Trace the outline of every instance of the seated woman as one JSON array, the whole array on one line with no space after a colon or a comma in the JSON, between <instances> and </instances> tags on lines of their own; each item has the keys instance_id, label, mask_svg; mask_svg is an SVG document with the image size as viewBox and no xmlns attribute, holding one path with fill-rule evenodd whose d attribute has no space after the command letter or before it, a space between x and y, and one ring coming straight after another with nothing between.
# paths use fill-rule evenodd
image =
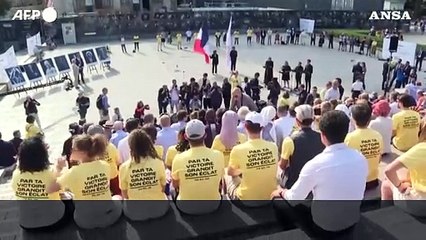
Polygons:
<instances>
[{"instance_id":1,"label":"seated woman","mask_svg":"<svg viewBox=\"0 0 426 240\"><path fill-rule=\"evenodd\" d=\"M175 157L177 155L189 149L190 148L188 140L186 140L185 135L185 129L181 129L178 134L178 143L175 145L169 147L166 153L166 159L165 164L167 168L171 170L172 164Z\"/></svg>"},{"instance_id":2,"label":"seated woman","mask_svg":"<svg viewBox=\"0 0 426 240\"><path fill-rule=\"evenodd\" d=\"M110 166L107 162L95 159L99 158L105 153L108 143L106 139L103 135L98 134L93 136L85 135L78 136L73 139L72 147L71 160L80 162L80 164L69 169L57 178L48 188L48 193L53 193L63 189L69 189L74 195L73 199L75 204L74 220L79 227L88 229L97 228L101 228L109 226L115 223L121 216L122 210L120 201L112 201L109 185L111 178L111 171ZM58 164L57 171L61 172L65 164ZM78 201L80 200L102 200L100 201Z\"/></svg>"},{"instance_id":3,"label":"seated woman","mask_svg":"<svg viewBox=\"0 0 426 240\"><path fill-rule=\"evenodd\" d=\"M381 100L379 101L373 105L373 109L372 113L376 118L369 123L369 128L373 129L379 132L381 135L383 139L384 148L383 149L383 154L388 154L392 152L391 148L392 126L392 120L389 116L390 111L391 109L388 102L385 100Z\"/></svg>"},{"instance_id":4,"label":"seated woman","mask_svg":"<svg viewBox=\"0 0 426 240\"><path fill-rule=\"evenodd\" d=\"M19 163L18 167L14 172L12 178L12 189L17 200L61 200L60 194L58 191L47 193L45 186L55 182L55 174L50 168L50 164L48 156L48 152L43 141L39 138L30 138L23 141L20 146L20 150L18 155ZM26 230L39 231L44 231L55 230L66 225L72 217L73 211L72 201L19 201L20 212L19 217L21 227Z\"/></svg>"},{"instance_id":5,"label":"seated woman","mask_svg":"<svg viewBox=\"0 0 426 240\"><path fill-rule=\"evenodd\" d=\"M150 138L146 132L142 130L136 130L131 133L129 137L129 142L131 159L122 164L120 168L120 186L124 200L151 200L149 201L124 201L123 206L124 215L132 220L139 221L160 217L165 215L169 209L170 205L165 194L166 177L164 163L159 157Z\"/></svg>"},{"instance_id":6,"label":"seated woman","mask_svg":"<svg viewBox=\"0 0 426 240\"><path fill-rule=\"evenodd\" d=\"M382 184L382 188L381 192L382 200L426 200L426 142L421 142L416 145L393 161L392 163L388 165L385 171L386 180ZM426 206L423 201L395 201L395 204L410 214L420 217L426 217ZM397 172L400 170L407 170L408 173L406 177L402 177Z\"/></svg>"},{"instance_id":7,"label":"seated woman","mask_svg":"<svg viewBox=\"0 0 426 240\"><path fill-rule=\"evenodd\" d=\"M155 126L151 124L150 125L146 125L141 129L146 132L150 139L153 144L156 142L157 138L157 130ZM163 159L163 146L159 145L154 145L154 150L155 148L156 152L160 158L161 159Z\"/></svg>"}]
</instances>

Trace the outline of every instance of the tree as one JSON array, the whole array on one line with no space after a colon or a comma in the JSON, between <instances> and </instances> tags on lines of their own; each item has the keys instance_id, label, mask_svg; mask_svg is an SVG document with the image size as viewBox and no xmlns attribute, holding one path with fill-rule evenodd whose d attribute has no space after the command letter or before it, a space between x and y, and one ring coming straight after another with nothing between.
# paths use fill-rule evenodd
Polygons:
<instances>
[{"instance_id":1,"label":"tree","mask_svg":"<svg viewBox=\"0 0 426 240\"><path fill-rule=\"evenodd\" d=\"M0 16L4 16L10 9L11 8L11 4L9 0L0 0Z\"/></svg>"},{"instance_id":2,"label":"tree","mask_svg":"<svg viewBox=\"0 0 426 240\"><path fill-rule=\"evenodd\" d=\"M404 7L404 10L411 11L413 11L414 12L413 17L417 18L418 17L422 16L426 11L426 7L423 0L406 0Z\"/></svg>"}]
</instances>

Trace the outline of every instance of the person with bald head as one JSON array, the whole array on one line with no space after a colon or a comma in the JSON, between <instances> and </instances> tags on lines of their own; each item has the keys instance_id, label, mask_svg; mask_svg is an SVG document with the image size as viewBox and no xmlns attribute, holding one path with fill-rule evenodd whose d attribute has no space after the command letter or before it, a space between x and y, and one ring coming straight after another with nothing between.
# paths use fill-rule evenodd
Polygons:
<instances>
[{"instance_id":1,"label":"person with bald head","mask_svg":"<svg viewBox=\"0 0 426 240\"><path fill-rule=\"evenodd\" d=\"M332 85L330 89L329 88L325 94L324 99L326 101L335 100L339 100L340 98L339 83L336 79L332 81Z\"/></svg>"},{"instance_id":2,"label":"person with bald head","mask_svg":"<svg viewBox=\"0 0 426 240\"><path fill-rule=\"evenodd\" d=\"M162 156L165 156L167 151L169 147L177 144L177 140L178 140L177 136L178 132L175 129L171 128L171 120L169 116L168 115L164 115L160 117L160 125L162 129L158 132L157 137L155 144L163 147L163 152Z\"/></svg>"},{"instance_id":3,"label":"person with bald head","mask_svg":"<svg viewBox=\"0 0 426 240\"><path fill-rule=\"evenodd\" d=\"M118 147L119 142L123 139L128 136L128 132L127 134L124 130L124 125L122 121L115 121L112 128L113 132L112 137L111 136L110 142L116 147Z\"/></svg>"},{"instance_id":4,"label":"person with bald head","mask_svg":"<svg viewBox=\"0 0 426 240\"><path fill-rule=\"evenodd\" d=\"M232 96L230 106L230 110L234 110L236 111L243 106L244 106L248 107L250 111L256 111L259 109L258 108L254 101L246 94L241 91L241 88L237 88L234 88L232 92Z\"/></svg>"}]
</instances>

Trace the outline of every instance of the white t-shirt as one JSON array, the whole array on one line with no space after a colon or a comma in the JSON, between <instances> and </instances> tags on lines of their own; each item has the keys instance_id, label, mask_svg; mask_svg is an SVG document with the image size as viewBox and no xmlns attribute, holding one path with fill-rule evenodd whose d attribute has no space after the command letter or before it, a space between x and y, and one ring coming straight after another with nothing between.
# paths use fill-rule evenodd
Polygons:
<instances>
[{"instance_id":1,"label":"white t-shirt","mask_svg":"<svg viewBox=\"0 0 426 240\"><path fill-rule=\"evenodd\" d=\"M332 231L339 231L354 225L360 219L360 205L364 195L365 187L365 183L368 173L368 164L366 158L359 152L350 148L345 143L340 143L326 147L324 151L305 164L301 171L298 179L291 189L285 192L284 198L290 201L294 200L298 201L305 200L311 191L313 195L313 200L330 200L328 201L313 201L311 209L313 220L316 224L325 230ZM339 201L341 200L357 200L355 201ZM339 221L334 220L339 218Z\"/></svg>"},{"instance_id":2,"label":"white t-shirt","mask_svg":"<svg viewBox=\"0 0 426 240\"><path fill-rule=\"evenodd\" d=\"M179 99L179 93L178 89L174 88L173 87L170 91L171 100L174 101L178 101Z\"/></svg>"},{"instance_id":3,"label":"white t-shirt","mask_svg":"<svg viewBox=\"0 0 426 240\"><path fill-rule=\"evenodd\" d=\"M382 117L380 116L370 122L369 127L370 128L375 130L379 132L381 135L383 139L384 146L383 153L391 153L391 148L392 128L392 119L389 117Z\"/></svg>"},{"instance_id":4,"label":"white t-shirt","mask_svg":"<svg viewBox=\"0 0 426 240\"><path fill-rule=\"evenodd\" d=\"M335 89L331 88L327 90L324 97L324 100L328 101L333 100L339 100L340 98L340 94L339 89Z\"/></svg>"},{"instance_id":5,"label":"white t-shirt","mask_svg":"<svg viewBox=\"0 0 426 240\"><path fill-rule=\"evenodd\" d=\"M291 133L296 123L296 119L288 115L284 117L282 117L274 121L274 125L277 130L279 129L280 131L280 133L277 131L277 135L280 134L284 137L283 138L290 136Z\"/></svg>"},{"instance_id":6,"label":"white t-shirt","mask_svg":"<svg viewBox=\"0 0 426 240\"><path fill-rule=\"evenodd\" d=\"M120 158L120 163L124 163L125 161L129 160L130 156L130 148L128 142L128 140L129 136L126 137L119 141L118 146L118 150Z\"/></svg>"},{"instance_id":7,"label":"white t-shirt","mask_svg":"<svg viewBox=\"0 0 426 240\"><path fill-rule=\"evenodd\" d=\"M170 127L165 127L158 132L157 137L156 144L162 146L163 148L163 159L165 156L167 151L170 146L176 145L178 140L177 137L178 132L174 129Z\"/></svg>"},{"instance_id":8,"label":"white t-shirt","mask_svg":"<svg viewBox=\"0 0 426 240\"><path fill-rule=\"evenodd\" d=\"M191 37L192 37L192 31L188 30L189 31L185 31L187 32L185 33L188 38Z\"/></svg>"},{"instance_id":9,"label":"white t-shirt","mask_svg":"<svg viewBox=\"0 0 426 240\"><path fill-rule=\"evenodd\" d=\"M391 117L400 111L399 106L398 108L398 104L397 102L394 102L390 103L390 110L391 108L390 112L389 117Z\"/></svg>"},{"instance_id":10,"label":"white t-shirt","mask_svg":"<svg viewBox=\"0 0 426 240\"><path fill-rule=\"evenodd\" d=\"M357 81L353 83L352 86L352 91L361 91L361 93L364 89L363 88L363 83L361 81Z\"/></svg>"}]
</instances>

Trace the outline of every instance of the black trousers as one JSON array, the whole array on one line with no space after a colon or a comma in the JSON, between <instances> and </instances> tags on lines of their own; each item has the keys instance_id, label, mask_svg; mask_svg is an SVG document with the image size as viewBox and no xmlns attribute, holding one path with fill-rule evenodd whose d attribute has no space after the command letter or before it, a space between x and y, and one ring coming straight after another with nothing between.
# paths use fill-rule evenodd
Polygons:
<instances>
[{"instance_id":1,"label":"black trousers","mask_svg":"<svg viewBox=\"0 0 426 240\"><path fill-rule=\"evenodd\" d=\"M261 45L265 45L265 38L263 36L261 39Z\"/></svg>"},{"instance_id":2,"label":"black trousers","mask_svg":"<svg viewBox=\"0 0 426 240\"><path fill-rule=\"evenodd\" d=\"M79 72L78 84L80 84L80 80L83 84L85 84L84 77L84 70L85 69L81 68L80 67Z\"/></svg>"},{"instance_id":3,"label":"black trousers","mask_svg":"<svg viewBox=\"0 0 426 240\"><path fill-rule=\"evenodd\" d=\"M301 85L301 80L302 76L297 76L297 74L295 78L296 80L296 88L300 87L298 86Z\"/></svg>"},{"instance_id":4,"label":"black trousers","mask_svg":"<svg viewBox=\"0 0 426 240\"><path fill-rule=\"evenodd\" d=\"M252 44L252 37L247 37L247 44L250 45Z\"/></svg>"},{"instance_id":5,"label":"black trousers","mask_svg":"<svg viewBox=\"0 0 426 240\"><path fill-rule=\"evenodd\" d=\"M314 222L312 217L310 204L300 204L293 207L287 200L274 200L273 205L278 219L284 226L295 225L307 234L310 238L317 239L325 239L329 240L336 239L340 239L351 234L353 230L355 225L340 231L334 232L325 230L320 227Z\"/></svg>"},{"instance_id":6,"label":"black trousers","mask_svg":"<svg viewBox=\"0 0 426 240\"><path fill-rule=\"evenodd\" d=\"M385 90L386 88L386 84L388 75L386 74L382 74L382 90Z\"/></svg>"},{"instance_id":7,"label":"black trousers","mask_svg":"<svg viewBox=\"0 0 426 240\"><path fill-rule=\"evenodd\" d=\"M308 93L310 92L311 88L311 76L305 76L305 88Z\"/></svg>"},{"instance_id":8,"label":"black trousers","mask_svg":"<svg viewBox=\"0 0 426 240\"><path fill-rule=\"evenodd\" d=\"M216 47L220 47L220 39L216 39Z\"/></svg>"},{"instance_id":9,"label":"black trousers","mask_svg":"<svg viewBox=\"0 0 426 240\"><path fill-rule=\"evenodd\" d=\"M139 42L134 42L134 51L139 51Z\"/></svg>"},{"instance_id":10,"label":"black trousers","mask_svg":"<svg viewBox=\"0 0 426 240\"><path fill-rule=\"evenodd\" d=\"M418 71L421 71L422 66L423 62L423 59L416 59L416 69L418 69Z\"/></svg>"},{"instance_id":11,"label":"black trousers","mask_svg":"<svg viewBox=\"0 0 426 240\"><path fill-rule=\"evenodd\" d=\"M234 41L234 45L239 45L239 38L235 38Z\"/></svg>"},{"instance_id":12,"label":"black trousers","mask_svg":"<svg viewBox=\"0 0 426 240\"><path fill-rule=\"evenodd\" d=\"M87 111L87 109L79 109L78 112L79 112L80 120L85 119L86 119Z\"/></svg>"},{"instance_id":13,"label":"black trousers","mask_svg":"<svg viewBox=\"0 0 426 240\"><path fill-rule=\"evenodd\" d=\"M312 45L315 46L316 44L316 40L315 39L311 39L310 43L311 47Z\"/></svg>"},{"instance_id":14,"label":"black trousers","mask_svg":"<svg viewBox=\"0 0 426 240\"><path fill-rule=\"evenodd\" d=\"M126 45L125 44L121 44L121 49L123 53L127 53Z\"/></svg>"},{"instance_id":15,"label":"black trousers","mask_svg":"<svg viewBox=\"0 0 426 240\"><path fill-rule=\"evenodd\" d=\"M217 70L218 64L217 63L213 63L212 66L212 74L217 74Z\"/></svg>"},{"instance_id":16,"label":"black trousers","mask_svg":"<svg viewBox=\"0 0 426 240\"><path fill-rule=\"evenodd\" d=\"M164 103L163 101L158 101L159 114L167 113L167 107L168 103Z\"/></svg>"},{"instance_id":17,"label":"black trousers","mask_svg":"<svg viewBox=\"0 0 426 240\"><path fill-rule=\"evenodd\" d=\"M203 101L203 105L204 109L210 109L211 107L211 99L209 98L205 98L204 96Z\"/></svg>"},{"instance_id":18,"label":"black trousers","mask_svg":"<svg viewBox=\"0 0 426 240\"><path fill-rule=\"evenodd\" d=\"M235 71L236 69L236 60L232 61L231 59L231 71Z\"/></svg>"},{"instance_id":19,"label":"black trousers","mask_svg":"<svg viewBox=\"0 0 426 240\"><path fill-rule=\"evenodd\" d=\"M333 41L329 41L329 43L328 48L334 49L333 48Z\"/></svg>"},{"instance_id":20,"label":"black trousers","mask_svg":"<svg viewBox=\"0 0 426 240\"><path fill-rule=\"evenodd\" d=\"M224 100L224 104L226 109L228 110L230 107L230 101L231 97L230 96L228 97L229 96L224 96L223 98Z\"/></svg>"}]
</instances>

